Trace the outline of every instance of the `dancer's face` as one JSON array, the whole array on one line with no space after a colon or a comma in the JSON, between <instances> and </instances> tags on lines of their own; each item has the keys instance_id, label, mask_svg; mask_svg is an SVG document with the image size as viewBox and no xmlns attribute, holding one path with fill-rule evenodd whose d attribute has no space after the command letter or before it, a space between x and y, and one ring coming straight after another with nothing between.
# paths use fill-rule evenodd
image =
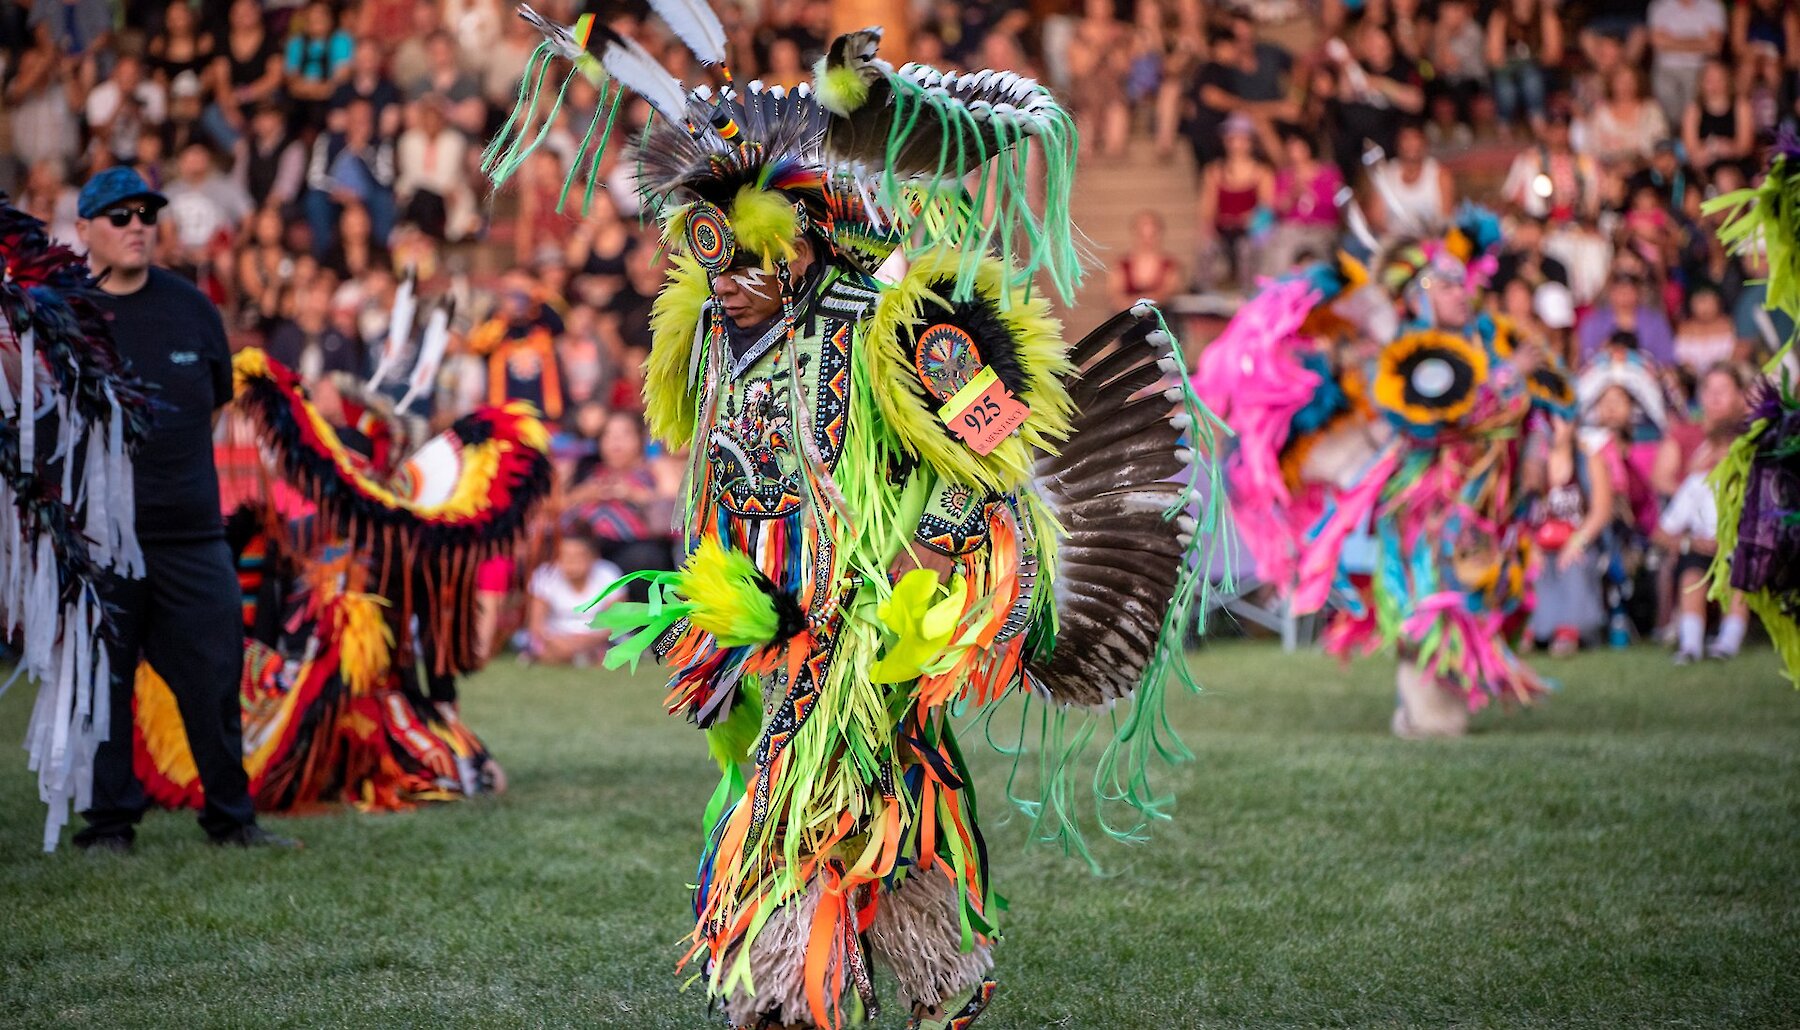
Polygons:
<instances>
[{"instance_id":1,"label":"dancer's face","mask_svg":"<svg viewBox=\"0 0 1800 1030\"><path fill-rule=\"evenodd\" d=\"M1436 325L1448 329L1460 328L1468 322L1471 314L1469 293L1466 285L1448 277L1438 279L1428 293L1428 299Z\"/></svg>"},{"instance_id":2,"label":"dancer's face","mask_svg":"<svg viewBox=\"0 0 1800 1030\"><path fill-rule=\"evenodd\" d=\"M713 291L728 318L741 328L746 328L766 321L781 311L780 285L776 271L763 268L752 260L748 264L734 266L722 272L714 278Z\"/></svg>"},{"instance_id":3,"label":"dancer's face","mask_svg":"<svg viewBox=\"0 0 1800 1030\"><path fill-rule=\"evenodd\" d=\"M726 314L740 329L762 324L782 311L781 288L778 273L772 269L764 269L753 255L745 255L745 261L730 267L713 278L713 292ZM810 244L803 240L798 244L798 256L789 263L790 276L797 280L810 265L812 254Z\"/></svg>"}]
</instances>

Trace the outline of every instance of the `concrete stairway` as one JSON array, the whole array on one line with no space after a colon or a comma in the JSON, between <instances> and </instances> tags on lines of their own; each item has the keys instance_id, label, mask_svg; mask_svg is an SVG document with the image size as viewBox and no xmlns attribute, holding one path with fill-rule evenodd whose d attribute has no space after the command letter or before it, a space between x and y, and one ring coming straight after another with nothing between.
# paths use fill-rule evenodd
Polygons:
<instances>
[{"instance_id":1,"label":"concrete stairway","mask_svg":"<svg viewBox=\"0 0 1800 1030\"><path fill-rule=\"evenodd\" d=\"M1149 139L1133 137L1124 155L1111 160L1084 156L1078 167L1070 214L1077 229L1087 236L1092 266L1074 309L1063 313L1072 335L1077 336L1115 312L1107 291L1109 274L1129 245L1131 222L1137 212L1150 209L1164 218L1166 250L1182 263L1184 276L1190 275L1197 240L1196 221L1197 175L1185 146L1178 146L1176 154L1166 159L1159 157Z\"/></svg>"}]
</instances>

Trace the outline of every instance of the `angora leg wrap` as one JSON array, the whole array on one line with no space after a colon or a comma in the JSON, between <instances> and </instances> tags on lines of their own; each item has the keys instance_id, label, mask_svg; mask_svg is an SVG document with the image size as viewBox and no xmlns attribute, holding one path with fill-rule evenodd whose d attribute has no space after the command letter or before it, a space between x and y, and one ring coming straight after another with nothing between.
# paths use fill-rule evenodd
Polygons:
<instances>
[{"instance_id":1,"label":"angora leg wrap","mask_svg":"<svg viewBox=\"0 0 1800 1030\"><path fill-rule=\"evenodd\" d=\"M955 886L947 875L938 870L910 874L897 889L883 892L867 937L874 957L894 971L907 1001L933 1007L969 991L993 968L990 945L978 943L969 953L961 950L962 933L957 908L959 901Z\"/></svg>"},{"instance_id":2,"label":"angora leg wrap","mask_svg":"<svg viewBox=\"0 0 1800 1030\"><path fill-rule=\"evenodd\" d=\"M734 1025L755 1026L759 1017L768 1016L780 1024L810 1025L812 1021L804 984L806 950L814 918L824 887L816 876L808 884L804 893L779 907L750 944L750 965L755 994L746 993L741 987L730 989L723 998L724 1011ZM840 996L844 986L844 969L841 963L833 963L827 972L828 1002ZM738 959L738 947L726 951L723 961L728 970Z\"/></svg>"}]
</instances>

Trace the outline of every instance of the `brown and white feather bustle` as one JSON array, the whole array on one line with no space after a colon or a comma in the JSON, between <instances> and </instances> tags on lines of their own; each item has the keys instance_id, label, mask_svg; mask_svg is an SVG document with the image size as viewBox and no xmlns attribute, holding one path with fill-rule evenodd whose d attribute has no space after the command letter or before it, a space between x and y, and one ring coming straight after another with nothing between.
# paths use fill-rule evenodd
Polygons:
<instances>
[{"instance_id":1,"label":"brown and white feather bustle","mask_svg":"<svg viewBox=\"0 0 1800 1030\"><path fill-rule=\"evenodd\" d=\"M1186 442L1191 417L1180 408L1169 337L1152 307L1141 305L1111 318L1074 347L1070 358L1076 369L1067 383L1077 410L1068 441L1059 454L1038 457L1034 486L1065 532L1057 553L1054 595L1057 623L1052 653L1033 658L1026 670L1033 688L1059 705L1100 706L1131 696L1152 663L1174 597L1183 589L1188 547L1196 524L1187 516L1168 517L1190 498L1186 474L1196 457Z\"/></svg>"}]
</instances>

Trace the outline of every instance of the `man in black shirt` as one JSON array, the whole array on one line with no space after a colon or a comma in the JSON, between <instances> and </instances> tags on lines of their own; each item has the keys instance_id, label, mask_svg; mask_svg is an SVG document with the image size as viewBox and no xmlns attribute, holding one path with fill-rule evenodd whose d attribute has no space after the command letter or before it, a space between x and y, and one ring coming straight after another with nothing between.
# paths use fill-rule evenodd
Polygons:
<instances>
[{"instance_id":1,"label":"man in black shirt","mask_svg":"<svg viewBox=\"0 0 1800 1030\"><path fill-rule=\"evenodd\" d=\"M243 646L239 585L224 538L212 448L212 418L232 396L231 358L220 315L193 285L150 263L155 223L166 200L130 168L112 168L91 179L79 196L77 228L103 292L98 300L110 317L116 346L134 372L154 387L154 428L135 455L136 524L146 571L142 580L109 579L104 588L110 623L109 659L112 673L111 733L96 755L91 807L82 813L89 825L75 836L77 847L127 851L148 802L132 766L132 697L138 660L146 658L167 683L178 706L206 799L200 823L215 844L295 846L257 826L244 768L239 691Z\"/></svg>"},{"instance_id":2,"label":"man in black shirt","mask_svg":"<svg viewBox=\"0 0 1800 1030\"><path fill-rule=\"evenodd\" d=\"M1244 100L1238 93L1238 41L1231 32L1215 29L1209 37L1209 60L1196 70L1188 108L1182 128L1193 150L1196 170L1224 156L1221 130L1226 118L1243 105Z\"/></svg>"}]
</instances>

